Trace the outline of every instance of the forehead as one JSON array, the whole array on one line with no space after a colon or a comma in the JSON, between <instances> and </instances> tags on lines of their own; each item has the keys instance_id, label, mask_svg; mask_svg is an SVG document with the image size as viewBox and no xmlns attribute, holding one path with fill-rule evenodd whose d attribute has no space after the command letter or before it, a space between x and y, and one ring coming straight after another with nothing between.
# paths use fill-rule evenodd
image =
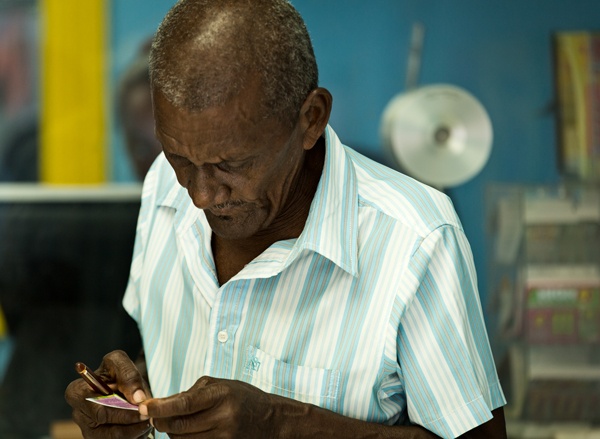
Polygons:
<instances>
[{"instance_id":1,"label":"forehead","mask_svg":"<svg viewBox=\"0 0 600 439\"><path fill-rule=\"evenodd\" d=\"M166 141L173 146L196 146L200 144L211 144L217 146L221 144L233 145L232 144L246 145L262 139L267 132L278 131L277 124L272 120L265 119L257 109L256 100L246 96L240 96L221 106L208 108L201 111L195 111L178 108L169 102L159 90L153 90L153 108L157 135L162 141Z\"/></svg>"},{"instance_id":2,"label":"forehead","mask_svg":"<svg viewBox=\"0 0 600 439\"><path fill-rule=\"evenodd\" d=\"M274 151L291 133L290 127L273 117L267 118L261 110L260 100L255 96L242 94L223 106L213 107L200 111L193 111L178 108L171 104L159 90L153 90L153 104L156 129L156 134L165 151L194 158L198 161L232 160L259 154L271 155Z\"/></svg>"}]
</instances>

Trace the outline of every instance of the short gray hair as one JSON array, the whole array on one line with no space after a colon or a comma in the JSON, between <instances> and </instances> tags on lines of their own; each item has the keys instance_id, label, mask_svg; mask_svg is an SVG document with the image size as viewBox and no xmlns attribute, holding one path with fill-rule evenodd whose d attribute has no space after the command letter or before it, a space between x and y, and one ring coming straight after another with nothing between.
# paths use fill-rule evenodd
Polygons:
<instances>
[{"instance_id":1,"label":"short gray hair","mask_svg":"<svg viewBox=\"0 0 600 439\"><path fill-rule=\"evenodd\" d=\"M196 111L224 104L240 92L247 81L255 75L260 78L263 96L261 109L265 117L276 115L282 122L291 123L295 121L302 104L310 92L318 86L318 71L312 44L302 17L287 0L180 0L168 13L157 30L150 53L150 72L152 87L158 90L176 107Z\"/></svg>"}]
</instances>

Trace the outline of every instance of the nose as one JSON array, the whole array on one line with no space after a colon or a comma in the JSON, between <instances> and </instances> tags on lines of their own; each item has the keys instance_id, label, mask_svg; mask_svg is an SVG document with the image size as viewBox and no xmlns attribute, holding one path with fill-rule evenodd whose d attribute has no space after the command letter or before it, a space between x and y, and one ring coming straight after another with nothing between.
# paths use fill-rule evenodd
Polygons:
<instances>
[{"instance_id":1,"label":"nose","mask_svg":"<svg viewBox=\"0 0 600 439\"><path fill-rule=\"evenodd\" d=\"M210 165L203 165L195 167L187 186L188 193L194 205L201 209L209 208L217 204L224 203L228 199L229 191L225 185L219 180L215 174L214 168Z\"/></svg>"}]
</instances>

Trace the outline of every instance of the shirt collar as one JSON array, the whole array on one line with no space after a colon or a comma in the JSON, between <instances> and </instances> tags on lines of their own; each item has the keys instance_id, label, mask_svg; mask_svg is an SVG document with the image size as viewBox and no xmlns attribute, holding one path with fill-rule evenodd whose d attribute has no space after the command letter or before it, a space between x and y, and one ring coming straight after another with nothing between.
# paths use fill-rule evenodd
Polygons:
<instances>
[{"instance_id":1,"label":"shirt collar","mask_svg":"<svg viewBox=\"0 0 600 439\"><path fill-rule=\"evenodd\" d=\"M187 230L198 220L206 222L205 216L202 210L195 207L191 201L186 189L181 186L178 182L174 171L162 153L161 166L158 166L156 172L161 176L157 176L157 190L156 205L175 209L174 222L175 229L177 233Z\"/></svg>"},{"instance_id":2,"label":"shirt collar","mask_svg":"<svg viewBox=\"0 0 600 439\"><path fill-rule=\"evenodd\" d=\"M356 177L353 165L337 135L331 127L327 126L325 133L326 153L322 175L314 197L304 230L296 242L295 250L309 249L318 253L329 259L350 274L356 276L358 272L358 252L357 248L358 232L358 194Z\"/></svg>"},{"instance_id":3,"label":"shirt collar","mask_svg":"<svg viewBox=\"0 0 600 439\"><path fill-rule=\"evenodd\" d=\"M358 251L357 247L358 233L358 197L357 182L353 164L346 153L345 148L331 127L327 126L325 133L326 151L322 175L315 194L303 232L294 243L284 265L289 265L303 251L308 250L316 252L327 258L351 275L356 276L358 272ZM157 205L175 208L175 226L178 233L191 227L199 219L209 229L204 213L193 205L185 189L177 183L174 173L166 160L162 158L164 162L157 170L158 173L169 172L164 178L158 178L165 183L159 187L156 200Z\"/></svg>"}]
</instances>

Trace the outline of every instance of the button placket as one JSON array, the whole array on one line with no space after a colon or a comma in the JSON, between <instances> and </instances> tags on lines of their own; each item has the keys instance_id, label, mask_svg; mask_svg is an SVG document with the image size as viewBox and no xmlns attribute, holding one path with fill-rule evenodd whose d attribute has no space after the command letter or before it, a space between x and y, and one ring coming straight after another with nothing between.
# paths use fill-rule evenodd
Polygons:
<instances>
[{"instance_id":1,"label":"button placket","mask_svg":"<svg viewBox=\"0 0 600 439\"><path fill-rule=\"evenodd\" d=\"M210 375L226 378L232 376L233 364L235 355L236 341L236 334L242 317L243 305L248 289L248 280L230 281L220 289L216 302L211 314L212 325L211 326L211 350L212 354L206 363L209 367L206 369Z\"/></svg>"}]
</instances>

